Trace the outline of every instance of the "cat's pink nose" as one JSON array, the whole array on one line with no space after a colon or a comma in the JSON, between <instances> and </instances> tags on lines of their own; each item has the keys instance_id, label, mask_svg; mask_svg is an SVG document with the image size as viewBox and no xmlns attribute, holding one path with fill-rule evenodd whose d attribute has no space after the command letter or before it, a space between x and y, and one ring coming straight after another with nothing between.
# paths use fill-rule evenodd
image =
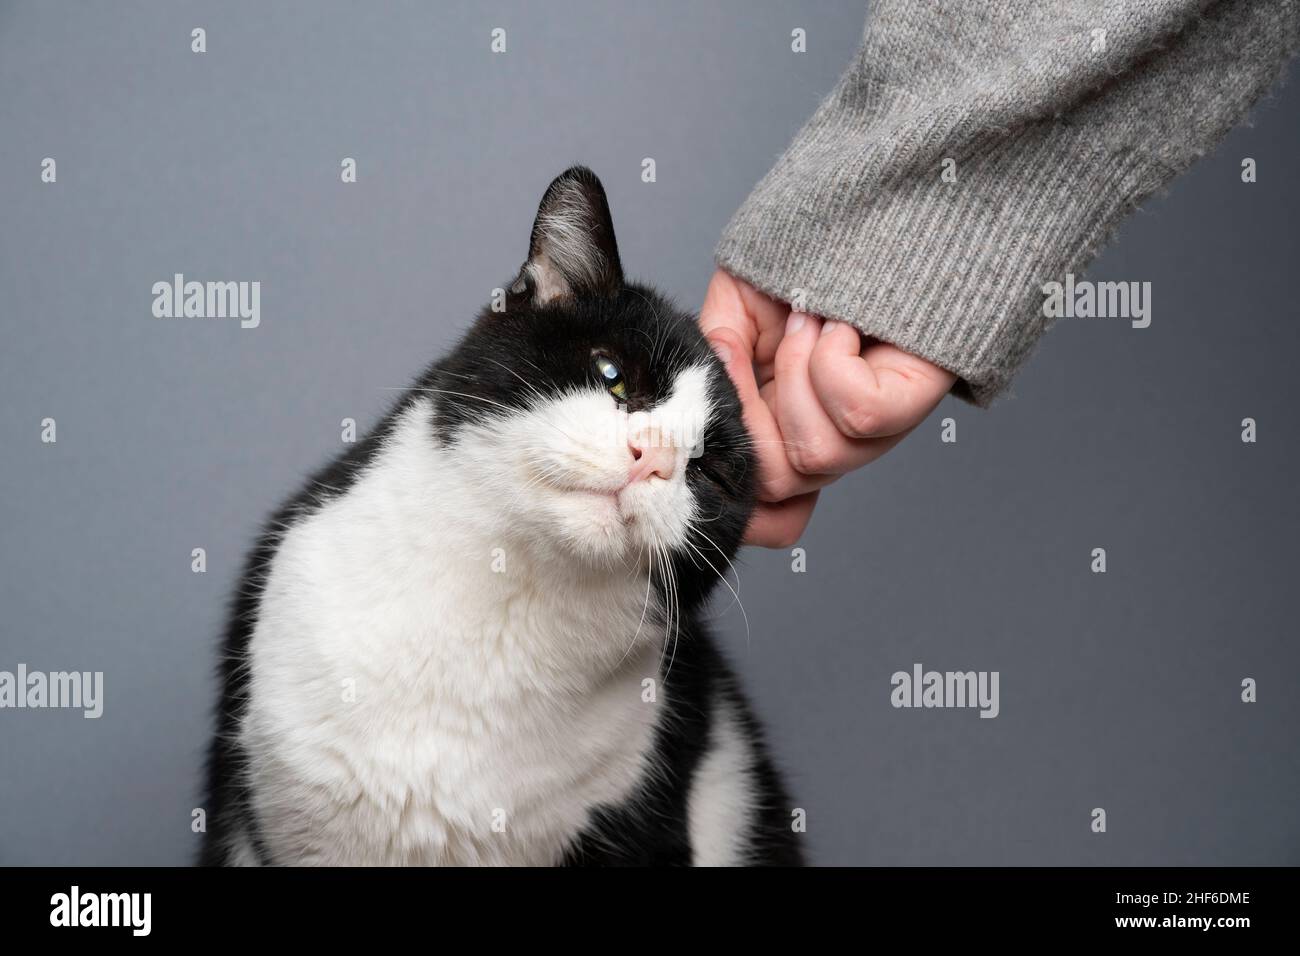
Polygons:
<instances>
[{"instance_id":1,"label":"cat's pink nose","mask_svg":"<svg viewBox=\"0 0 1300 956\"><path fill-rule=\"evenodd\" d=\"M628 446L634 460L629 470L628 485L655 476L666 479L671 477L675 468L676 450L666 439L658 429L650 428L628 435Z\"/></svg>"}]
</instances>

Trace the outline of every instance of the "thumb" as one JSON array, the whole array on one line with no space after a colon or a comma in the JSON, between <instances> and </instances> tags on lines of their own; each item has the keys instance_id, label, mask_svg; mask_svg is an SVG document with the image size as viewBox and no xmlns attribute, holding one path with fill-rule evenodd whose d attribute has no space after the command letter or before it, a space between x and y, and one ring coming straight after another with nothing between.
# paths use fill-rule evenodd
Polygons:
<instances>
[{"instance_id":1,"label":"thumb","mask_svg":"<svg viewBox=\"0 0 1300 956\"><path fill-rule=\"evenodd\" d=\"M757 448L760 459L765 457L770 461L773 456L762 454L765 449L779 449L779 430L769 407L762 397L754 370L755 351L759 334L744 308L739 284L719 269L712 278L700 318L700 327L713 351L724 366L738 394L744 423ZM760 464L760 473L772 470L770 464L765 470Z\"/></svg>"},{"instance_id":2,"label":"thumb","mask_svg":"<svg viewBox=\"0 0 1300 956\"><path fill-rule=\"evenodd\" d=\"M816 488L830 480L824 478L810 479L795 472L784 451L785 446L779 425L769 404L762 396L756 379L751 352L743 346L742 340L733 330L720 328L709 331L707 338L726 368L740 399L744 424L749 433L758 462L759 496L761 500L779 501Z\"/></svg>"},{"instance_id":3,"label":"thumb","mask_svg":"<svg viewBox=\"0 0 1300 956\"><path fill-rule=\"evenodd\" d=\"M748 417L750 406L755 402L762 403L753 367L752 356L741 336L733 329L726 327L717 327L706 333L706 338L718 358L723 364L739 395L742 405Z\"/></svg>"}]
</instances>

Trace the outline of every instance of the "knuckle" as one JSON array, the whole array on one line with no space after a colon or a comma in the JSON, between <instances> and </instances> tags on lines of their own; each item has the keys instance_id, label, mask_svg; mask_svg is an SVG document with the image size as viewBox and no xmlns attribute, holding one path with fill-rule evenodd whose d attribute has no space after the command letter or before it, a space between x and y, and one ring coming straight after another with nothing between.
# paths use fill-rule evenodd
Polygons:
<instances>
[{"instance_id":1,"label":"knuckle","mask_svg":"<svg viewBox=\"0 0 1300 956\"><path fill-rule=\"evenodd\" d=\"M705 332L705 338L716 349L717 346L725 346L732 349L737 349L739 346L739 336L733 331L724 327L711 328Z\"/></svg>"},{"instance_id":2,"label":"knuckle","mask_svg":"<svg viewBox=\"0 0 1300 956\"><path fill-rule=\"evenodd\" d=\"M823 474L833 471L836 463L836 456L829 443L819 438L813 438L793 446L790 451L791 462L797 471L805 475Z\"/></svg>"},{"instance_id":3,"label":"knuckle","mask_svg":"<svg viewBox=\"0 0 1300 956\"><path fill-rule=\"evenodd\" d=\"M783 475L778 477L765 480L761 482L762 497L766 500L774 502L782 501L794 495L796 491L795 480L792 475Z\"/></svg>"},{"instance_id":4,"label":"knuckle","mask_svg":"<svg viewBox=\"0 0 1300 956\"><path fill-rule=\"evenodd\" d=\"M842 432L852 437L867 437L879 431L882 421L882 416L877 405L870 400L859 400L840 409L836 415Z\"/></svg>"}]
</instances>

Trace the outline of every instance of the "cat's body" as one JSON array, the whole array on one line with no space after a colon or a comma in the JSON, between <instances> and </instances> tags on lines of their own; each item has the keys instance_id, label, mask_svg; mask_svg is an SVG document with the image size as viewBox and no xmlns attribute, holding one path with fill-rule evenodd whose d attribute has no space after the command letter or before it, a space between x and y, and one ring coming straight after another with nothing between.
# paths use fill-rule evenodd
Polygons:
<instances>
[{"instance_id":1,"label":"cat's body","mask_svg":"<svg viewBox=\"0 0 1300 956\"><path fill-rule=\"evenodd\" d=\"M502 314L486 313L451 356L430 368L373 433L319 475L273 519L249 561L226 638L225 689L210 766L209 828L203 862L246 864L793 864L800 860L791 809L733 677L697 619L701 603L728 568L751 508L752 463L734 392L694 326L646 288L624 284L600 183L575 169L553 183L539 213L529 258Z\"/></svg>"}]
</instances>

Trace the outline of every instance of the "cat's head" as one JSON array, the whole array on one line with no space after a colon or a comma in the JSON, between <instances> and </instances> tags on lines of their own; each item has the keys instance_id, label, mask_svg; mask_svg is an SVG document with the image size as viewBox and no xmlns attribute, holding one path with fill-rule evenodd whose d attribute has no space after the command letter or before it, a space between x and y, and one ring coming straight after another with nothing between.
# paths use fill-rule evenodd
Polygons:
<instances>
[{"instance_id":1,"label":"cat's head","mask_svg":"<svg viewBox=\"0 0 1300 956\"><path fill-rule=\"evenodd\" d=\"M753 504L755 464L735 388L691 317L649 288L625 281L604 189L591 171L577 166L555 179L540 202L525 264L496 306L487 308L453 352L431 370L428 382L436 397L438 437L475 493L491 504L507 533L556 560L641 573L654 564L676 581L682 603L694 602L711 588L738 547Z\"/></svg>"}]
</instances>

